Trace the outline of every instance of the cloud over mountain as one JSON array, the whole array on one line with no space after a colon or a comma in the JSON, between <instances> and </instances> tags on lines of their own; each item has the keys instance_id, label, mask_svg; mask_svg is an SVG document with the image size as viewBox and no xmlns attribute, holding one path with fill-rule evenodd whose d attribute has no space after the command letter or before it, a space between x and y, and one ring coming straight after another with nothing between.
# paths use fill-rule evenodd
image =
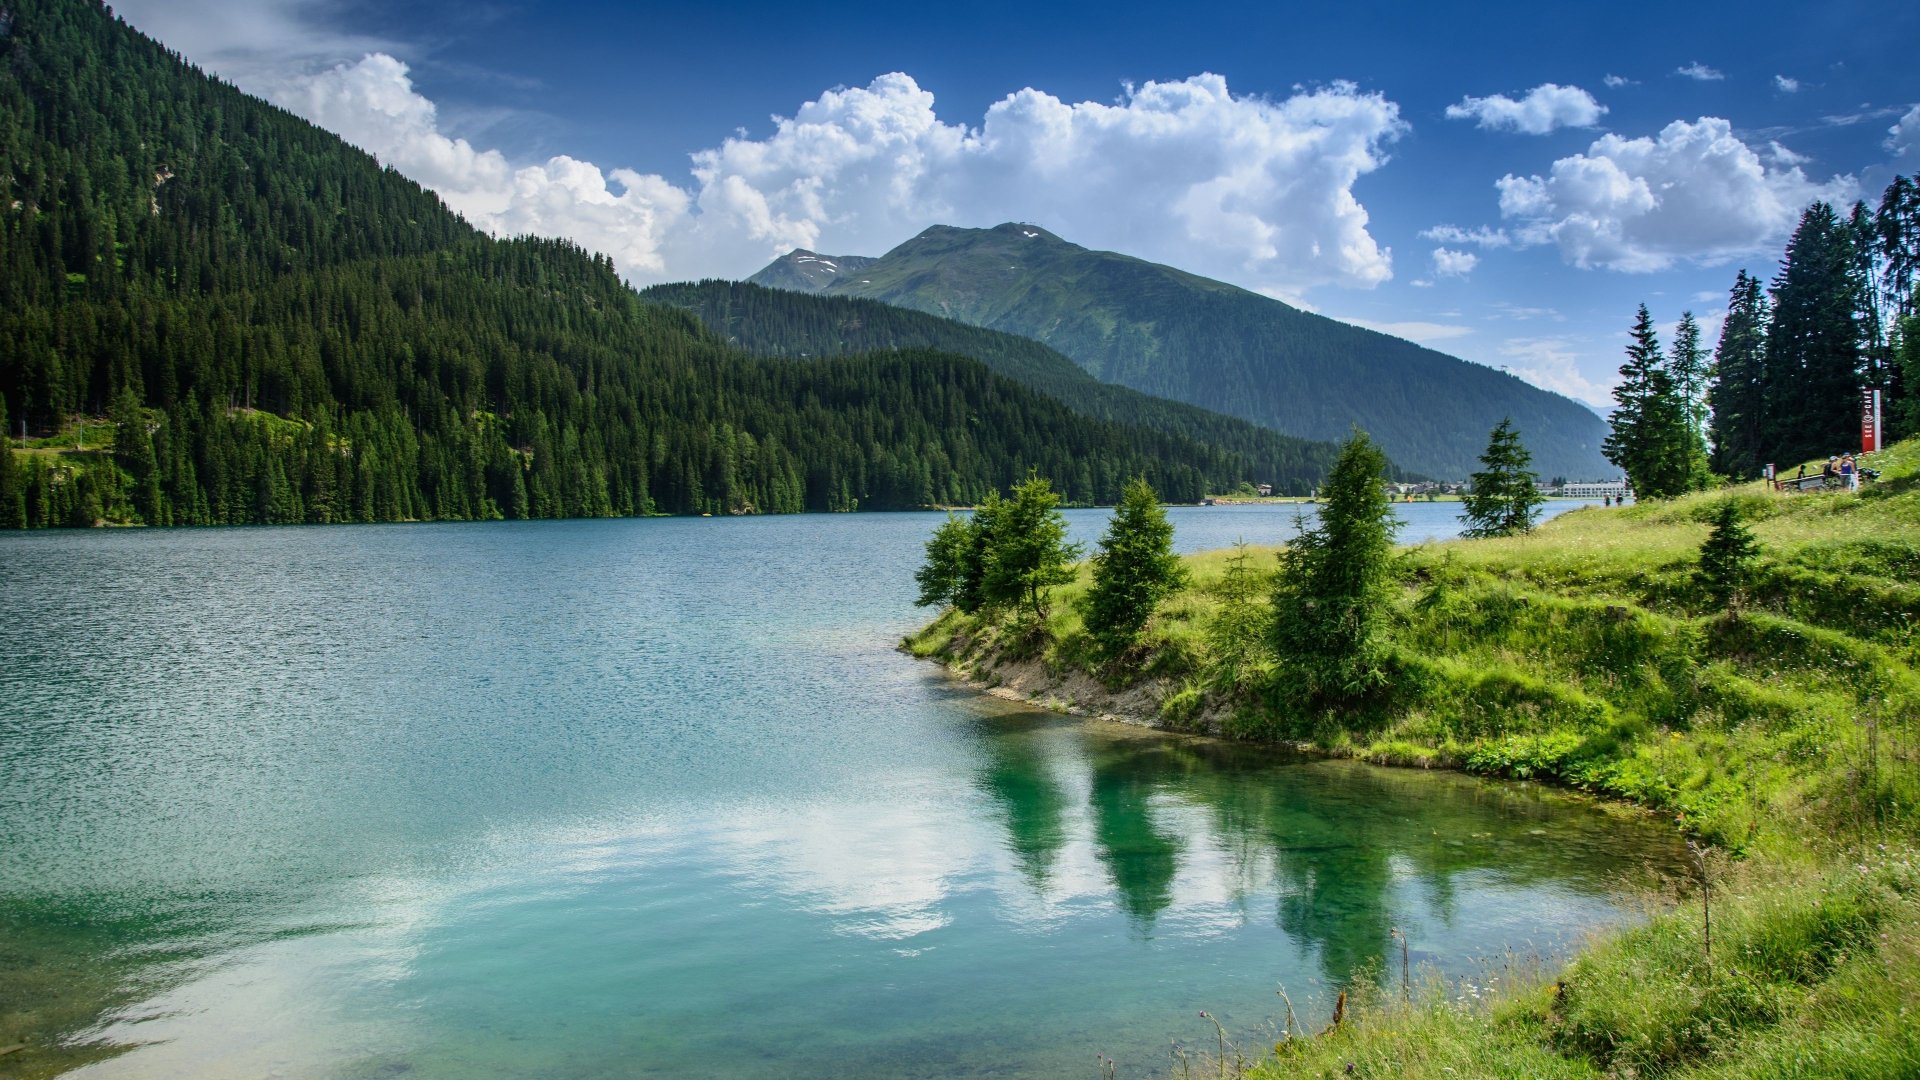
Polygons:
<instances>
[{"instance_id":1,"label":"cloud over mountain","mask_svg":"<svg viewBox=\"0 0 1920 1080\"><path fill-rule=\"evenodd\" d=\"M1770 164L1734 135L1727 120L1705 116L1696 122L1674 121L1653 138L1600 137L1583 153L1555 160L1546 176L1506 176L1497 182L1502 216L1516 223L1517 238L1525 244L1556 243L1565 259L1577 266L1641 272L1663 270L1682 260L1708 265L1764 249L1786 237L1804 206L1815 199L1844 200L1854 192L1854 179L1840 175L1820 184L1808 179L1799 166L1777 158Z\"/></svg>"},{"instance_id":2,"label":"cloud over mountain","mask_svg":"<svg viewBox=\"0 0 1920 1080\"><path fill-rule=\"evenodd\" d=\"M1010 219L1036 220L1082 241L1286 291L1327 284L1369 287L1391 278L1390 253L1375 242L1352 184L1387 160L1383 148L1405 129L1394 103L1345 82L1298 92L1281 101L1234 95L1221 76L1207 74L1133 88L1116 104L1069 103L1039 90L1023 89L991 105L977 127L941 120L932 95L904 73L887 73L864 87L832 89L780 119L766 138L736 137L693 155L690 183L560 157L516 168L501 153L443 133L435 104L414 89L407 64L381 52L350 63L282 81L268 91L275 101L340 134L441 194L454 208L490 231L565 236L608 254L635 280L739 275L793 247L878 253L930 224L987 225Z\"/></svg>"}]
</instances>

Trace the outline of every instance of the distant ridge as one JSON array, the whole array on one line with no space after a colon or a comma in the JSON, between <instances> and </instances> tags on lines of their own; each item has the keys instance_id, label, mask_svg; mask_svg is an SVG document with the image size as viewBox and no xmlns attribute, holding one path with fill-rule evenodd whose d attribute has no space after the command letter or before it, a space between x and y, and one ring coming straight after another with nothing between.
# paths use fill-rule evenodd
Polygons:
<instances>
[{"instance_id":1,"label":"distant ridge","mask_svg":"<svg viewBox=\"0 0 1920 1080\"><path fill-rule=\"evenodd\" d=\"M1244 289L1125 255L1089 250L1031 224L1007 223L987 230L934 226L850 274L803 275L807 252L791 252L748 280L781 288L873 299L1039 340L1069 357L1096 378L1249 420L1290 435L1322 441L1343 439L1355 425L1371 433L1402 468L1437 477L1463 478L1474 469L1492 426L1510 416L1544 476L1606 477L1617 473L1599 454L1606 423L1582 404L1494 370L1401 339L1319 316Z\"/></svg>"},{"instance_id":2,"label":"distant ridge","mask_svg":"<svg viewBox=\"0 0 1920 1080\"><path fill-rule=\"evenodd\" d=\"M1034 340L872 300L774 289L748 282L708 281L654 285L642 297L688 309L727 343L761 355L810 358L900 350L931 350L971 358L1091 419L1134 425L1243 456L1249 481L1271 483L1286 493L1306 493L1321 480L1338 452L1335 444L1294 438L1235 417L1096 380L1062 354Z\"/></svg>"},{"instance_id":3,"label":"distant ridge","mask_svg":"<svg viewBox=\"0 0 1920 1080\"><path fill-rule=\"evenodd\" d=\"M801 249L795 249L754 275L752 283L766 287L805 292L817 292L825 289L844 276L855 273L877 261L873 256L828 256Z\"/></svg>"}]
</instances>

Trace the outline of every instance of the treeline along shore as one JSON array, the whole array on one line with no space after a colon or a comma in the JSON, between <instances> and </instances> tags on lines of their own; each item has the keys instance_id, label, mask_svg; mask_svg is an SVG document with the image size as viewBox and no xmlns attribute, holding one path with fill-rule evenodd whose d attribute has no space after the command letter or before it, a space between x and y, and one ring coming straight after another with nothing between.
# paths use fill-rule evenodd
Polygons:
<instances>
[{"instance_id":1,"label":"treeline along shore","mask_svg":"<svg viewBox=\"0 0 1920 1080\"><path fill-rule=\"evenodd\" d=\"M1920 439L1869 456L1881 479L1858 493L1782 494L1757 481L1621 508L1572 510L1536 528L1489 505L1465 507L1477 538L1394 548L1378 456L1359 438L1334 466L1318 523L1287 543L1174 558L1152 502L1122 510L1090 559L1063 545L1036 557L1033 543L997 548L1011 505L1044 503L1043 481L1030 481L979 528L957 517L932 542L920 585L942 614L903 644L982 686L1001 686L1048 705L1236 739L1279 741L1389 765L1440 767L1568 785L1668 815L1697 846L1698 864L1683 901L1640 927L1597 942L1561 972L1541 972L1471 1004L1445 985L1357 972L1333 1028L1246 1051L1253 1076L1905 1076L1920 1069L1919 873L1913 844L1920 808Z\"/></svg>"}]
</instances>

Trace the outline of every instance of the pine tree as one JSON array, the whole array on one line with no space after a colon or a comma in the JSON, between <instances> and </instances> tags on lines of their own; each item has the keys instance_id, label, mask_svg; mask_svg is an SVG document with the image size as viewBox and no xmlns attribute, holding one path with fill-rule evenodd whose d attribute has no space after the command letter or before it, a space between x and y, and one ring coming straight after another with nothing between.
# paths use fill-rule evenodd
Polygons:
<instances>
[{"instance_id":1,"label":"pine tree","mask_svg":"<svg viewBox=\"0 0 1920 1080\"><path fill-rule=\"evenodd\" d=\"M1887 313L1887 358L1882 383L1889 441L1920 432L1920 365L1920 283L1920 184L1911 176L1896 176L1886 189L1873 221L1881 267L1880 294Z\"/></svg>"},{"instance_id":2,"label":"pine tree","mask_svg":"<svg viewBox=\"0 0 1920 1080\"><path fill-rule=\"evenodd\" d=\"M1897 319L1903 319L1920 311L1920 183L1912 176L1896 176L1885 190L1879 207L1874 216L1874 226L1881 258L1881 290Z\"/></svg>"},{"instance_id":3,"label":"pine tree","mask_svg":"<svg viewBox=\"0 0 1920 1080\"><path fill-rule=\"evenodd\" d=\"M1093 560L1092 585L1087 597L1086 625L1103 653L1112 658L1133 645L1160 601L1185 581L1185 570L1172 547L1173 529L1153 489L1143 477L1128 483Z\"/></svg>"},{"instance_id":4,"label":"pine tree","mask_svg":"<svg viewBox=\"0 0 1920 1080\"><path fill-rule=\"evenodd\" d=\"M123 387L116 400L111 414L115 424L114 455L117 462L131 477L134 509L145 523L152 525L165 524L164 500L159 481L159 469L146 414L131 387Z\"/></svg>"},{"instance_id":5,"label":"pine tree","mask_svg":"<svg viewBox=\"0 0 1920 1080\"><path fill-rule=\"evenodd\" d=\"M8 437L8 417L4 395L0 395L0 529L21 529L27 526L25 481Z\"/></svg>"},{"instance_id":6,"label":"pine tree","mask_svg":"<svg viewBox=\"0 0 1920 1080\"><path fill-rule=\"evenodd\" d=\"M1902 320L1894 337L1893 362L1899 374L1901 385L1910 389L1886 408L1891 422L1889 437L1904 437L1920 431L1920 393L1913 392L1913 388L1920 388L1920 313L1909 315Z\"/></svg>"},{"instance_id":7,"label":"pine tree","mask_svg":"<svg viewBox=\"0 0 1920 1080\"><path fill-rule=\"evenodd\" d=\"M1049 480L1030 472L1028 479L1014 487L1009 498L999 507L985 554L983 591L990 604L1015 607L1028 602L1036 619L1045 619L1047 594L1051 587L1074 579L1073 563L1081 556L1081 546L1066 541L1067 523L1057 508L1060 501Z\"/></svg>"},{"instance_id":8,"label":"pine tree","mask_svg":"<svg viewBox=\"0 0 1920 1080\"><path fill-rule=\"evenodd\" d=\"M1624 470L1637 498L1669 498L1704 485L1704 455L1697 452L1698 436L1688 434L1692 428L1691 415L1660 348L1649 311L1643 303L1639 309L1614 396L1617 406L1612 418L1612 429L1602 447L1607 459Z\"/></svg>"},{"instance_id":9,"label":"pine tree","mask_svg":"<svg viewBox=\"0 0 1920 1080\"><path fill-rule=\"evenodd\" d=\"M1213 660L1216 679L1227 690L1238 684L1245 669L1259 659L1272 632L1273 610L1265 595L1269 590L1261 574L1254 569L1246 541L1237 541L1224 574L1214 589L1217 606L1204 631L1209 653Z\"/></svg>"},{"instance_id":10,"label":"pine tree","mask_svg":"<svg viewBox=\"0 0 1920 1080\"><path fill-rule=\"evenodd\" d=\"M1303 527L1281 555L1274 597L1273 641L1279 663L1293 674L1308 699L1332 704L1360 698L1384 683L1379 633L1389 605L1391 547L1398 525L1385 489L1387 458L1365 433L1358 432L1345 444L1324 485L1319 521L1311 528Z\"/></svg>"},{"instance_id":11,"label":"pine tree","mask_svg":"<svg viewBox=\"0 0 1920 1080\"><path fill-rule=\"evenodd\" d=\"M1678 437L1680 442L1679 452L1684 456L1687 472L1687 491L1707 487L1712 478L1705 435L1707 412L1706 394L1710 374L1707 354L1700 344L1700 328L1690 311L1683 311L1669 349L1667 366L1684 419L1684 426Z\"/></svg>"},{"instance_id":12,"label":"pine tree","mask_svg":"<svg viewBox=\"0 0 1920 1080\"><path fill-rule=\"evenodd\" d=\"M980 501L966 521L965 545L958 554L959 562L958 575L952 599L954 606L964 613L972 614L991 604L986 581L989 556L997 539L999 525L1006 503L997 492L989 492L986 498Z\"/></svg>"},{"instance_id":13,"label":"pine tree","mask_svg":"<svg viewBox=\"0 0 1920 1080\"><path fill-rule=\"evenodd\" d=\"M1739 479L1757 478L1766 462L1762 437L1765 403L1762 382L1768 314L1759 279L1742 270L1737 274L1715 356L1708 398L1710 407L1709 430L1712 442L1712 471Z\"/></svg>"},{"instance_id":14,"label":"pine tree","mask_svg":"<svg viewBox=\"0 0 1920 1080\"><path fill-rule=\"evenodd\" d=\"M1769 458L1783 464L1821 457L1854 448L1858 438L1858 393L1863 375L1861 330L1856 321L1862 306L1850 227L1825 202L1816 202L1806 210L1787 248L1785 262L1772 287L1772 315L1767 334L1765 385L1767 414L1763 435Z\"/></svg>"},{"instance_id":15,"label":"pine tree","mask_svg":"<svg viewBox=\"0 0 1920 1080\"><path fill-rule=\"evenodd\" d=\"M967 565L972 545L967 521L950 512L926 543L926 560L914 575L918 590L917 606L944 606L957 603L967 576Z\"/></svg>"},{"instance_id":16,"label":"pine tree","mask_svg":"<svg viewBox=\"0 0 1920 1080\"><path fill-rule=\"evenodd\" d=\"M1715 507L1710 522L1710 533L1699 551L1699 565L1693 577L1715 607L1730 609L1736 608L1752 578L1759 551L1758 543L1751 531L1741 523L1738 504L1732 499L1725 499Z\"/></svg>"},{"instance_id":17,"label":"pine tree","mask_svg":"<svg viewBox=\"0 0 1920 1080\"><path fill-rule=\"evenodd\" d=\"M1463 535L1476 538L1518 535L1531 531L1537 520L1543 497L1535 486L1536 476L1528 467L1532 458L1512 426L1510 418L1505 418L1492 430L1487 450L1481 456L1482 470L1471 475L1469 491L1463 502Z\"/></svg>"}]
</instances>

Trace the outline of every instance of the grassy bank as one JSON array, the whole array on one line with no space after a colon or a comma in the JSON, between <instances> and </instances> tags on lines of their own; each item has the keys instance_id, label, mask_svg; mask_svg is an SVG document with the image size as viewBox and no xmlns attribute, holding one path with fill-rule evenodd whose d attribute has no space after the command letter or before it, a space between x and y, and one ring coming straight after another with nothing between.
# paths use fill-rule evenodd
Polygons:
<instances>
[{"instance_id":1,"label":"grassy bank","mask_svg":"<svg viewBox=\"0 0 1920 1080\"><path fill-rule=\"evenodd\" d=\"M1163 604L1140 647L1116 663L1101 664L1080 619L1088 572L1058 591L1047 623L945 613L907 645L989 682L1017 672L1053 679L1077 707L1148 712L1165 727L1289 742L1389 764L1448 766L1488 774L1553 780L1667 813L1705 847L1702 875L1712 883L1710 952L1699 893L1644 927L1596 944L1561 974L1465 1001L1446 986L1402 994L1360 977L1344 1023L1330 1034L1284 1042L1251 1069L1268 1075L1439 1076L1920 1076L1920 876L1913 853L1920 794L1920 442L1909 441L1877 456L1884 482L1863 494L1776 496L1755 485L1630 508L1573 510L1526 537L1425 545L1400 551L1387 644L1389 687L1363 710L1315 713L1281 707L1282 667L1262 644L1261 617L1275 561L1269 548L1188 557L1191 584ZM1764 553L1755 580L1737 610L1716 609L1692 577L1709 512L1725 498L1737 499Z\"/></svg>"}]
</instances>

